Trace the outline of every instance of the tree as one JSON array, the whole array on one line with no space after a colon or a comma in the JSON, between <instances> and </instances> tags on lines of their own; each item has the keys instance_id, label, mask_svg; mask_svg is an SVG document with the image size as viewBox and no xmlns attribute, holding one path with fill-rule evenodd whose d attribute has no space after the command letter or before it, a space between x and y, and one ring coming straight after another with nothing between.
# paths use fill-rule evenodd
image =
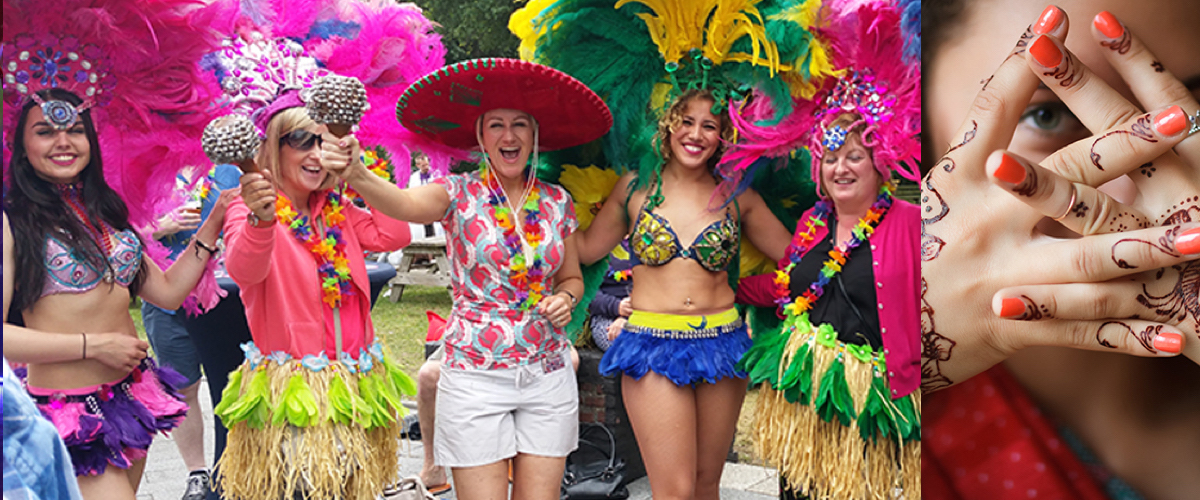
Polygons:
<instances>
[{"instance_id":1,"label":"tree","mask_svg":"<svg viewBox=\"0 0 1200 500\"><path fill-rule=\"evenodd\" d=\"M446 64L469 59L488 57L503 57L516 58L519 39L507 29L508 19L513 12L520 8L522 2L511 0L413 0L416 4L422 8L428 18L441 25L438 31L447 50Z\"/></svg>"}]
</instances>

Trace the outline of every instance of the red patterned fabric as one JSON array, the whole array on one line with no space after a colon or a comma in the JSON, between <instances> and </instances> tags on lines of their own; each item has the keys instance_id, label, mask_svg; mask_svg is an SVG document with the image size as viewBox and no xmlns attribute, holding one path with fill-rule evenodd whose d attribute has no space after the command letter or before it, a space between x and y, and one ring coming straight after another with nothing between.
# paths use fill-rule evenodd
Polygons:
<instances>
[{"instance_id":1,"label":"red patterned fabric","mask_svg":"<svg viewBox=\"0 0 1200 500\"><path fill-rule=\"evenodd\" d=\"M1031 400L1025 390L1001 364L975 377L945 390L925 395L923 399L922 482L924 498L977 500L998 499L1035 499L1102 500L1108 498L1057 431L1054 424Z\"/></svg>"}]
</instances>

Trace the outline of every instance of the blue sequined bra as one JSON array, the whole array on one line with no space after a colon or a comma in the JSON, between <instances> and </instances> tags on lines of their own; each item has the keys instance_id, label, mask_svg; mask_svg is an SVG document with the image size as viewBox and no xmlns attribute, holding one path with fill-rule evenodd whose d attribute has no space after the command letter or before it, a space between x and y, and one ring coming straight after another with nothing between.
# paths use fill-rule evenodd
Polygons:
<instances>
[{"instance_id":1,"label":"blue sequined bra","mask_svg":"<svg viewBox=\"0 0 1200 500\"><path fill-rule=\"evenodd\" d=\"M101 281L118 284L126 288L132 283L140 269L143 253L142 243L133 231L129 229L112 233L114 245L108 260L112 273L105 269L99 269L73 249L52 235L47 235L45 247L45 260L46 274L41 296L63 293L85 293L97 287Z\"/></svg>"},{"instance_id":2,"label":"blue sequined bra","mask_svg":"<svg viewBox=\"0 0 1200 500\"><path fill-rule=\"evenodd\" d=\"M705 269L711 272L723 271L732 261L737 252L740 241L740 226L733 214L732 207L726 207L725 217L708 225L696 237L689 248L683 248L675 231L667 220L654 213L644 204L638 215L631 237L631 250L642 263L653 267L663 265L678 257L694 259Z\"/></svg>"}]
</instances>

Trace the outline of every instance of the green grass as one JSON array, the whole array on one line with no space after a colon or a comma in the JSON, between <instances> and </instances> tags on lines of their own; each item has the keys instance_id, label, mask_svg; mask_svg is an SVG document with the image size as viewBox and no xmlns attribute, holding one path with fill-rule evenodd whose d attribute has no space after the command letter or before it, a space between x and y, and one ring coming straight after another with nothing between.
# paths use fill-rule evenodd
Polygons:
<instances>
[{"instance_id":1,"label":"green grass","mask_svg":"<svg viewBox=\"0 0 1200 500\"><path fill-rule=\"evenodd\" d=\"M372 311L372 320L377 336L386 346L390 354L409 375L415 377L418 369L424 361L424 345L428 325L426 310L433 310L444 318L449 316L452 303L449 292L445 288L411 285L405 287L402 300L394 304L386 297L380 296ZM133 301L130 308L139 336L145 340L145 333L140 310L140 303Z\"/></svg>"}]
</instances>

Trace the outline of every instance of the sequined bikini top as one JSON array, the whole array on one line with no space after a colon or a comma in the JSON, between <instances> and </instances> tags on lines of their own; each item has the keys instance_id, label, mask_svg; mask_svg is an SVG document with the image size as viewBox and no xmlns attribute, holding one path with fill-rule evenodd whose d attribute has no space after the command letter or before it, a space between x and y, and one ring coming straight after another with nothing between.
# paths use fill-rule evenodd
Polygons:
<instances>
[{"instance_id":1,"label":"sequined bikini top","mask_svg":"<svg viewBox=\"0 0 1200 500\"><path fill-rule=\"evenodd\" d=\"M688 248L683 249L678 237L670 223L643 204L636 221L631 238L631 250L642 263L654 267L663 265L678 257L695 259L704 269L713 272L722 271L730 264L737 252L740 240L740 226L733 213L732 207L727 206L724 218L712 223L702 230Z\"/></svg>"},{"instance_id":2,"label":"sequined bikini top","mask_svg":"<svg viewBox=\"0 0 1200 500\"><path fill-rule=\"evenodd\" d=\"M97 287L101 281L108 283L116 283L127 288L139 272L143 251L142 243L132 229L112 233L114 244L108 262L112 269L112 274L106 269L99 269L69 246L52 235L47 235L45 247L45 260L46 274L41 296L63 293L84 293Z\"/></svg>"}]
</instances>

